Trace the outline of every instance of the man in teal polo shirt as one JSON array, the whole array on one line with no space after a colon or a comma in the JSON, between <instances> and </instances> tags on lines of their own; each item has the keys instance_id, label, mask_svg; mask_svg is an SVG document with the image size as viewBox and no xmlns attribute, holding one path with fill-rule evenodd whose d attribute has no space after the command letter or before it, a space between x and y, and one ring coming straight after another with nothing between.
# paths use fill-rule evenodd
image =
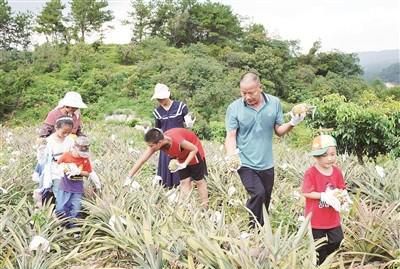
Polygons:
<instances>
[{"instance_id":1,"label":"man in teal polo shirt","mask_svg":"<svg viewBox=\"0 0 400 269\"><path fill-rule=\"evenodd\" d=\"M292 115L290 122L284 123L282 110L280 100L276 97L263 92L259 77L256 73L248 72L241 77L240 84L240 90L242 98L240 98L230 104L227 110L225 120L227 132L225 143L227 156L234 156L236 152L239 152L241 166L238 173L244 186L250 197L246 205L254 215L255 219L251 215L250 226L254 227L257 221L262 225L264 224L263 217L263 203L268 211L274 180L274 166L272 148L272 143L273 133L279 136L283 136L304 119L305 115Z\"/></svg>"}]
</instances>

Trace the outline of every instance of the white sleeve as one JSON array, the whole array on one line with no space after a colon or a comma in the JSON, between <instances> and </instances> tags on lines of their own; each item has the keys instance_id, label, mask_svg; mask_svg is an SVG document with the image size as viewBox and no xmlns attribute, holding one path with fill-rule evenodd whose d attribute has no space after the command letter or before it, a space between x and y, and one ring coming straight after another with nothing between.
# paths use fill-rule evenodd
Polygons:
<instances>
[{"instance_id":1,"label":"white sleeve","mask_svg":"<svg viewBox=\"0 0 400 269\"><path fill-rule=\"evenodd\" d=\"M43 177L42 188L50 188L52 185L52 165L53 159L51 145L49 142L46 147L46 161L44 165L43 173Z\"/></svg>"}]
</instances>

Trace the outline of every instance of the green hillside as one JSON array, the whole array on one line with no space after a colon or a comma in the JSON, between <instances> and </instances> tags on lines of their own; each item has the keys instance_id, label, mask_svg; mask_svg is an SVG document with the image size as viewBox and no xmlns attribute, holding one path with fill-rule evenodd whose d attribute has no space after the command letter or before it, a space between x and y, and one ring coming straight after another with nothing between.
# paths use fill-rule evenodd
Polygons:
<instances>
[{"instance_id":1,"label":"green hillside","mask_svg":"<svg viewBox=\"0 0 400 269\"><path fill-rule=\"evenodd\" d=\"M40 14L34 18L29 14L13 13L6 1L2 0L4 36L0 44L0 121L7 125L23 125L41 122L49 111L68 90L78 91L89 106L82 111L85 122L104 119L106 114L126 112L135 114L136 119L127 124L132 126L143 121L152 121L151 112L155 105L150 99L155 83L165 83L172 89L173 98L186 102L197 118L195 130L202 139L223 140L225 132L224 123L224 114L229 103L239 96L238 82L241 74L251 69L259 74L265 91L280 98L283 102L285 111L289 110L294 103L307 102L326 109L318 109L314 119L307 121L308 132L299 130L293 139L298 146L308 144L310 138L320 128L334 128L333 133L344 151L356 154L362 163L363 156L374 158L389 153L395 157L400 154L398 138L400 87L387 89L383 83L375 80L371 85L361 77L362 69L356 54L348 54L338 51L320 52L321 43L316 41L306 54L300 54L298 41L272 39L263 25L256 24L244 25L238 15L234 14L229 6L218 3L189 1L165 2L136 2L132 6L131 22L134 29L132 43L125 45L105 45L99 40L91 44L85 42L87 33L99 31L99 27L111 19L107 11L107 3L91 6L93 17L89 19L82 15L88 7L80 0L72 0L74 12L66 17L62 11L65 7L57 0L53 0L47 3ZM27 51L34 31L45 35L48 42ZM354 124L349 125L350 114Z\"/></svg>"}]
</instances>

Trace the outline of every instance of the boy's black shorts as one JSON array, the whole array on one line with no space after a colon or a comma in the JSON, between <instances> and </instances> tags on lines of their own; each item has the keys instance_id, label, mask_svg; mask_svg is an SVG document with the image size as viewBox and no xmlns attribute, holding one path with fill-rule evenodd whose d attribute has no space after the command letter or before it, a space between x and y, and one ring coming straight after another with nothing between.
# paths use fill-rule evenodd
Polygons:
<instances>
[{"instance_id":1,"label":"boy's black shorts","mask_svg":"<svg viewBox=\"0 0 400 269\"><path fill-rule=\"evenodd\" d=\"M203 179L205 179L205 176L208 175L206 162L205 159L203 160L197 164L193 165L189 165L185 168L181 170L178 171L181 180L189 177L194 180L197 181Z\"/></svg>"},{"instance_id":2,"label":"boy's black shorts","mask_svg":"<svg viewBox=\"0 0 400 269\"><path fill-rule=\"evenodd\" d=\"M336 243L340 244L344 237L343 232L341 226L339 226L331 229L312 229L312 233L315 240L322 238L327 237L328 241L327 244Z\"/></svg>"}]
</instances>

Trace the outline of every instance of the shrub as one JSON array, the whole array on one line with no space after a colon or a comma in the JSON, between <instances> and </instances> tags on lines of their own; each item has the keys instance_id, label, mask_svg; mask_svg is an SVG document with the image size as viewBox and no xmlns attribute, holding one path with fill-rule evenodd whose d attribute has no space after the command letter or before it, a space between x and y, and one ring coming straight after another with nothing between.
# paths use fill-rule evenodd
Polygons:
<instances>
[{"instance_id":1,"label":"shrub","mask_svg":"<svg viewBox=\"0 0 400 269\"><path fill-rule=\"evenodd\" d=\"M344 152L353 153L357 156L360 163L363 163L363 156L375 159L381 154L388 154L392 149L392 147L398 143L396 125L395 126L396 116L392 113L400 111L399 104L395 103L390 109L384 109L383 103L358 104L345 101L344 97L337 95L328 95L320 101L315 99L311 102L317 106L314 121L308 121L309 125L315 128L323 127L324 128L334 128L332 135L337 139L339 152Z\"/></svg>"}]
</instances>

